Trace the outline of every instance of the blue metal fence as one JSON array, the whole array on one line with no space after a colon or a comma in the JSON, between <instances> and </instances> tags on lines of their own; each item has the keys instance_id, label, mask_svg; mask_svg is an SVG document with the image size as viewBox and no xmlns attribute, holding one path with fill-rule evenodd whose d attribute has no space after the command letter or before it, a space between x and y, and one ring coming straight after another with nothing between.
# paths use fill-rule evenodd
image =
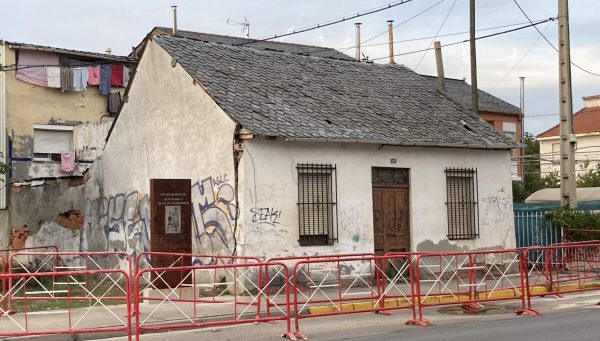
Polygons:
<instances>
[{"instance_id":1,"label":"blue metal fence","mask_svg":"<svg viewBox=\"0 0 600 341\"><path fill-rule=\"evenodd\" d=\"M514 214L515 222L515 227L516 243L517 247L521 248L533 246L546 246L555 243L561 242L562 238L562 234L561 227L553 225L550 221L543 218L547 211L523 211L515 210Z\"/></svg>"}]
</instances>

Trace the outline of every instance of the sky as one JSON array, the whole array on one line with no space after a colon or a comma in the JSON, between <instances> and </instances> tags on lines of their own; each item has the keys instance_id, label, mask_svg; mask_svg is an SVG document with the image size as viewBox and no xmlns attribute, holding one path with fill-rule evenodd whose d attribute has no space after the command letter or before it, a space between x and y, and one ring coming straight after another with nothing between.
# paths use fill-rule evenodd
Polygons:
<instances>
[{"instance_id":1,"label":"sky","mask_svg":"<svg viewBox=\"0 0 600 341\"><path fill-rule=\"evenodd\" d=\"M0 0L4 16L0 22L0 37L4 40L99 52L110 46L114 54L128 54L154 26L171 26L171 5L178 5L178 25L180 29L235 36L245 36L240 25L228 24L228 20L250 22L250 38L262 38L303 28L377 8L395 1L387 0L298 0L294 1L256 0L110 0L96 1L86 0L18 1ZM478 87L519 107L519 76L525 77L525 131L538 134L558 123L558 54L531 28L477 41ZM316 30L279 39L286 42L332 47L354 56L355 22L362 22L362 42L387 30L387 20L393 20L399 26L394 29L394 40L424 39L396 43L394 49L397 54L424 49L430 46L437 31L442 35L469 31L469 0L413 0L384 11ZM596 16L600 6L597 0L571 0L569 5L571 42L571 58L574 63L594 73L600 74L600 27ZM477 0L477 29L524 23L528 21L512 0ZM470 80L469 43L443 47L445 77ZM600 95L600 77L573 68L572 72L574 113L583 107L582 96ZM396 57L396 63L403 64L420 73L432 75L436 74L434 52L430 51ZM557 0L517 0L532 20L541 20L557 16ZM381 58L377 62L388 63L387 33L362 44L362 52L371 59ZM538 26L548 39L557 46L558 23L549 22ZM468 34L439 37L442 45L467 39ZM477 36L506 30L514 27L479 31ZM408 21L411 17L431 7L432 8Z\"/></svg>"}]
</instances>

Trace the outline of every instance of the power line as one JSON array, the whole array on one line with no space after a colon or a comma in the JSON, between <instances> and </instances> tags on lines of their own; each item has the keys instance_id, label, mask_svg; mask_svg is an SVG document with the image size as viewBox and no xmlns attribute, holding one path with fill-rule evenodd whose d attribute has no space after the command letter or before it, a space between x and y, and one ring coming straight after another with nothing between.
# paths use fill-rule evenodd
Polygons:
<instances>
[{"instance_id":1,"label":"power line","mask_svg":"<svg viewBox=\"0 0 600 341\"><path fill-rule=\"evenodd\" d=\"M441 31L452 11L455 5L457 0L454 0L451 7L450 8L443 21L437 31L435 35L432 39L428 46L428 47L432 47L431 46ZM428 50L423 53L423 54L419 61L416 65L414 69L416 71L427 54Z\"/></svg>"},{"instance_id":2,"label":"power line","mask_svg":"<svg viewBox=\"0 0 600 341\"><path fill-rule=\"evenodd\" d=\"M531 23L531 24L512 29L481 36L474 39L476 40L484 39L504 34L513 32L544 23L556 19L554 18L549 18L549 19L535 23ZM432 48L423 49L407 52L396 54L393 56L402 56L422 52L434 49ZM467 39L465 40L459 41L442 45L442 47L446 47L465 43L470 41ZM387 56L381 57L370 59L374 61L384 59L389 57Z\"/></svg>"},{"instance_id":3,"label":"power line","mask_svg":"<svg viewBox=\"0 0 600 341\"><path fill-rule=\"evenodd\" d=\"M394 29L402 25L407 23L421 15L436 7L437 6L446 1L447 0L441 0L429 7L423 10L403 21L393 26ZM365 43L373 40L387 33L387 30L386 30L361 42L361 46ZM352 48L354 48L354 46L347 48L340 52L344 52Z\"/></svg>"},{"instance_id":4,"label":"power line","mask_svg":"<svg viewBox=\"0 0 600 341\"><path fill-rule=\"evenodd\" d=\"M297 34L306 32L325 27L333 25L354 19L386 10L409 2L414 1L415 0L401 0L394 2L390 3L381 7L366 11L362 13L358 13L350 16L332 20L309 27L281 34L277 34L266 38L259 39L255 39L251 41L246 41L233 45L238 46L280 38Z\"/></svg>"},{"instance_id":5,"label":"power line","mask_svg":"<svg viewBox=\"0 0 600 341\"><path fill-rule=\"evenodd\" d=\"M536 30L549 45L557 52L559 52L558 48L551 42L550 42L547 38L538 28L534 26ZM580 69L580 70L592 75L599 76L600 78L600 74L589 71L581 67L575 63L571 61L571 65L575 66L576 68ZM516 5L522 13L529 21L529 22L533 24L533 23L529 17L516 0L513 0Z\"/></svg>"},{"instance_id":6,"label":"power line","mask_svg":"<svg viewBox=\"0 0 600 341\"><path fill-rule=\"evenodd\" d=\"M498 85L502 83L514 70L524 59L538 42L542 36L538 35L533 43L526 51L521 57L510 69L493 87L488 90L490 92L496 89ZM544 29L543 33L544 32L551 26L550 22Z\"/></svg>"}]
</instances>

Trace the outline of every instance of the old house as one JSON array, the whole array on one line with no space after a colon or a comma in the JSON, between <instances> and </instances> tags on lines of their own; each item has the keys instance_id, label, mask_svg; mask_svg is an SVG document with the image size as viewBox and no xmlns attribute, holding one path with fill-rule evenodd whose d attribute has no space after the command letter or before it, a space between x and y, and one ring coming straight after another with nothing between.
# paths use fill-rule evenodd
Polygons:
<instances>
[{"instance_id":1,"label":"old house","mask_svg":"<svg viewBox=\"0 0 600 341\"><path fill-rule=\"evenodd\" d=\"M576 171L580 172L599 168L600 162L600 95L583 97L584 107L573 115L573 130L576 140L576 149L575 153L576 167ZM540 144L540 169L543 175L551 173L560 173L560 125L556 125L536 136Z\"/></svg>"},{"instance_id":2,"label":"old house","mask_svg":"<svg viewBox=\"0 0 600 341\"><path fill-rule=\"evenodd\" d=\"M253 48L251 41L233 44L212 42L187 35L152 32L138 51L140 60L126 92L127 99L111 129L103 155L92 165L86 185L86 213L81 248L85 250L125 250L133 253L150 249L150 179L192 179L192 242L194 252L256 255L266 258L282 255L351 252L374 252L502 247L514 247L510 161L511 140L495 131L491 126L429 86L421 76L402 66L365 63L309 54L324 48L314 47L294 52L295 46L272 49ZM212 259L197 259L204 264Z\"/></svg>"},{"instance_id":3,"label":"old house","mask_svg":"<svg viewBox=\"0 0 600 341\"><path fill-rule=\"evenodd\" d=\"M521 109L485 91L478 89L479 117L490 124L497 130L506 136L510 138L517 144L522 144L522 118ZM450 99L463 106L466 110L471 110L471 95L472 87L463 79L446 78L445 77L446 94ZM522 165L519 161L523 151L521 148L516 148L511 151L511 172L513 180L521 180L522 172ZM437 84L437 76L424 76L434 89Z\"/></svg>"},{"instance_id":4,"label":"old house","mask_svg":"<svg viewBox=\"0 0 600 341\"><path fill-rule=\"evenodd\" d=\"M4 161L9 167L0 191L0 249L37 245L56 245L66 251L79 249L79 230L83 223L84 212L83 175L104 147L105 138L120 104L120 96L127 82L128 68L132 64L127 57L19 43L5 42L0 47L0 63L3 67L0 76L0 150ZM101 75L102 70L109 72Z\"/></svg>"}]
</instances>

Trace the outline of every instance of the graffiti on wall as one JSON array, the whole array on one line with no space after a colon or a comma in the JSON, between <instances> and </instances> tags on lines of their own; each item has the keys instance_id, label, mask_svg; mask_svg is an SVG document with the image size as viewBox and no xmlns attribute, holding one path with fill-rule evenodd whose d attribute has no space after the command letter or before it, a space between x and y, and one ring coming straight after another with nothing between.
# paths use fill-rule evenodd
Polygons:
<instances>
[{"instance_id":1,"label":"graffiti on wall","mask_svg":"<svg viewBox=\"0 0 600 341\"><path fill-rule=\"evenodd\" d=\"M280 224L281 211L275 209L271 207L266 207L262 208L250 208L251 219L253 223L263 224L267 224L273 226Z\"/></svg>"},{"instance_id":2,"label":"graffiti on wall","mask_svg":"<svg viewBox=\"0 0 600 341\"><path fill-rule=\"evenodd\" d=\"M121 193L95 200L86 200L84 231L81 236L81 251L95 251L102 250L127 252L135 257L138 253L150 250L150 204L148 195L135 191L126 194ZM194 248L197 253L208 254L235 255L237 244L235 234L237 219L239 215L238 207L235 201L235 192L226 173L218 176L206 178L192 185L192 224ZM217 261L211 257L194 259L194 264L213 264Z\"/></svg>"},{"instance_id":3,"label":"graffiti on wall","mask_svg":"<svg viewBox=\"0 0 600 341\"><path fill-rule=\"evenodd\" d=\"M194 234L194 242L198 253L207 254L235 255L237 245L236 236L236 229L237 219L239 215L239 209L235 201L235 192L233 187L229 182L228 176L225 174L220 176L206 178L192 185L192 200L193 204L192 217L192 222ZM194 264L215 264L216 260L210 256L205 258L195 258Z\"/></svg>"},{"instance_id":4,"label":"graffiti on wall","mask_svg":"<svg viewBox=\"0 0 600 341\"><path fill-rule=\"evenodd\" d=\"M82 236L81 250L85 251L89 250L94 251L99 249L89 244L96 242L94 232L101 231L104 235L106 243L106 251L112 251L127 252L134 257L141 252L150 250L150 235L149 231L150 225L150 208L149 197L137 191L134 191L127 194L121 193L115 195L101 198L95 202L86 199L86 218L85 231ZM98 228L94 229L94 220L98 223Z\"/></svg>"},{"instance_id":5,"label":"graffiti on wall","mask_svg":"<svg viewBox=\"0 0 600 341\"><path fill-rule=\"evenodd\" d=\"M481 227L491 227L500 231L502 231L503 235L504 245L511 238L511 234L514 234L514 222L512 216L512 196L503 187L494 193L484 196L481 200L482 213L481 218Z\"/></svg>"}]
</instances>

